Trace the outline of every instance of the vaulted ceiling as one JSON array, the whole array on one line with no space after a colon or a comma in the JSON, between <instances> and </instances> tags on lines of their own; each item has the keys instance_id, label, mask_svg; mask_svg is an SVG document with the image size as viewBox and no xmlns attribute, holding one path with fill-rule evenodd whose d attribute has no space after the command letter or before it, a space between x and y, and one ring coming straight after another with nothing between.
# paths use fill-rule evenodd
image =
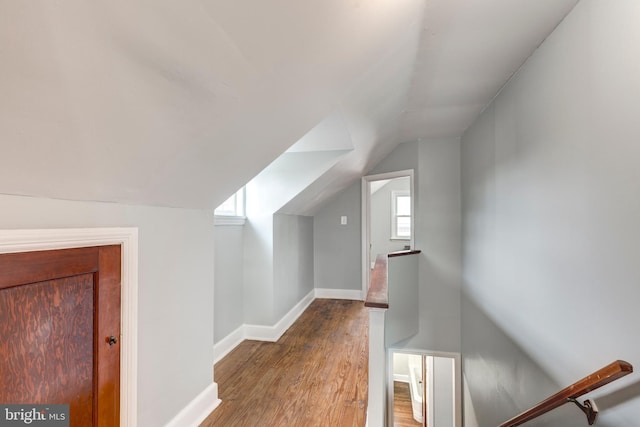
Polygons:
<instances>
[{"instance_id":1,"label":"vaulted ceiling","mask_svg":"<svg viewBox=\"0 0 640 427\"><path fill-rule=\"evenodd\" d=\"M306 1L134 0L96 3L68 0L61 2L1 2L0 11L0 193L80 200L93 200L212 209L299 140L298 151L351 150L289 205L290 212L307 213L373 166L401 142L441 137L460 136L509 78L578 1L574 0L345 0Z\"/></svg>"}]
</instances>

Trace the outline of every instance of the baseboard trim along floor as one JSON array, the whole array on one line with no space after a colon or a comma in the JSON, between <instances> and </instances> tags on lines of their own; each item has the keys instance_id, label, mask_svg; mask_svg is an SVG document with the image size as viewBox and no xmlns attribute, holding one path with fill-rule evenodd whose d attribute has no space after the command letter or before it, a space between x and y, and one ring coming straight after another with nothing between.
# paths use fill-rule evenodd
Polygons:
<instances>
[{"instance_id":1,"label":"baseboard trim along floor","mask_svg":"<svg viewBox=\"0 0 640 427\"><path fill-rule=\"evenodd\" d=\"M196 427L205 420L210 413L220 405L221 401L218 397L218 385L214 382L205 389L173 418L165 427Z\"/></svg>"},{"instance_id":2,"label":"baseboard trim along floor","mask_svg":"<svg viewBox=\"0 0 640 427\"><path fill-rule=\"evenodd\" d=\"M299 302L279 321L275 325L271 326L244 324L239 327L231 333L214 345L214 364L218 362L242 342L246 339L271 342L276 342L286 331L300 316L315 299L331 299L362 300L361 291L357 290L315 288Z\"/></svg>"}]
</instances>

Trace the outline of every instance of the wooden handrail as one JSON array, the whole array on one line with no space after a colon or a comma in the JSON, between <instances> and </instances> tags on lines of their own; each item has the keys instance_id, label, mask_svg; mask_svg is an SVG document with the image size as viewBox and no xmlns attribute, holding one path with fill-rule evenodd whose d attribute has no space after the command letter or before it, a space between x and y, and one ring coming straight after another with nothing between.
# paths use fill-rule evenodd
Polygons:
<instances>
[{"instance_id":1,"label":"wooden handrail","mask_svg":"<svg viewBox=\"0 0 640 427\"><path fill-rule=\"evenodd\" d=\"M421 253L421 250L412 249L408 249L406 250L402 250L388 253L387 255L389 258L393 257L397 257L411 255L417 254Z\"/></svg>"},{"instance_id":2,"label":"wooden handrail","mask_svg":"<svg viewBox=\"0 0 640 427\"><path fill-rule=\"evenodd\" d=\"M608 365L580 380L541 402L535 406L500 425L499 427L515 427L540 416L569 402L575 402L587 415L590 426L595 420L596 412L589 401L587 405L583 405L574 400L579 397L633 372L633 366L626 361L618 360Z\"/></svg>"},{"instance_id":3,"label":"wooden handrail","mask_svg":"<svg viewBox=\"0 0 640 427\"><path fill-rule=\"evenodd\" d=\"M400 251L393 252L386 254L381 254L377 256L371 275L369 289L365 301L365 306L371 308L380 308L389 309L388 294L387 269L388 267L388 258L412 255L421 253L421 250L402 250Z\"/></svg>"}]
</instances>

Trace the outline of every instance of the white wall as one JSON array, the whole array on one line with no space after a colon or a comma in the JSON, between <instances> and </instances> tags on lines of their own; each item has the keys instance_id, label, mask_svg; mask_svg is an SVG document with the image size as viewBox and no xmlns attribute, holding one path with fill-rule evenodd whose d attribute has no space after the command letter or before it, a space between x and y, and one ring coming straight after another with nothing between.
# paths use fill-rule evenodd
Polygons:
<instances>
[{"instance_id":1,"label":"white wall","mask_svg":"<svg viewBox=\"0 0 640 427\"><path fill-rule=\"evenodd\" d=\"M394 376L400 376L407 383L409 375L409 370L408 363L410 355L409 353L393 352L392 354L393 372Z\"/></svg>"},{"instance_id":2,"label":"white wall","mask_svg":"<svg viewBox=\"0 0 640 427\"><path fill-rule=\"evenodd\" d=\"M164 425L212 382L213 358L212 354L214 297L213 292L213 213L208 211L146 207L107 203L62 201L58 200L0 195L0 227L6 229L110 227L139 227L139 301L138 425L142 427Z\"/></svg>"},{"instance_id":3,"label":"white wall","mask_svg":"<svg viewBox=\"0 0 640 427\"><path fill-rule=\"evenodd\" d=\"M463 138L464 238L464 290L469 310L463 311L463 353L474 356L465 362L465 371L480 426L497 413L506 419L555 389L535 381L541 375L547 375L558 385L565 386L620 357L637 366L640 362L640 345L635 337L640 317L636 302L640 299L640 252L639 143L640 58L634 40L640 40L640 3L634 0L582 0L536 52ZM637 381L633 375L592 394L601 410L599 425L636 425L640 404ZM519 390L506 405L499 400L492 407L477 396L486 385L495 382L505 393L500 398ZM497 365L491 348L513 347L512 339L520 352L508 350L510 356ZM486 314L505 338L488 325L484 330L475 329L478 317ZM488 347L467 339L471 332L493 339ZM540 369L519 370L521 360L528 359ZM567 425L583 415L573 413L555 425Z\"/></svg>"}]
</instances>

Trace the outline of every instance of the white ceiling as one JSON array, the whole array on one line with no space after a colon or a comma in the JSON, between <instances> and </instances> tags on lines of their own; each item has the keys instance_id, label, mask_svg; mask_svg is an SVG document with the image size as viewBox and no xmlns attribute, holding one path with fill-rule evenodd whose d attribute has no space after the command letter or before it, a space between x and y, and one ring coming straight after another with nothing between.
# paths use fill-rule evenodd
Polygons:
<instances>
[{"instance_id":1,"label":"white ceiling","mask_svg":"<svg viewBox=\"0 0 640 427\"><path fill-rule=\"evenodd\" d=\"M578 0L403 0L247 1L196 0L172 1L120 0L98 3L69 0L62 2L0 2L0 193L82 200L96 200L198 208L214 208L306 134L302 151L352 148L340 161L290 203L290 212L309 212L374 165L401 142L443 136L459 136L511 75L568 12Z\"/></svg>"},{"instance_id":2,"label":"white ceiling","mask_svg":"<svg viewBox=\"0 0 640 427\"><path fill-rule=\"evenodd\" d=\"M428 0L408 103L401 124L400 139L405 141L446 136L460 136L513 74L552 31L575 5L578 0Z\"/></svg>"}]
</instances>

